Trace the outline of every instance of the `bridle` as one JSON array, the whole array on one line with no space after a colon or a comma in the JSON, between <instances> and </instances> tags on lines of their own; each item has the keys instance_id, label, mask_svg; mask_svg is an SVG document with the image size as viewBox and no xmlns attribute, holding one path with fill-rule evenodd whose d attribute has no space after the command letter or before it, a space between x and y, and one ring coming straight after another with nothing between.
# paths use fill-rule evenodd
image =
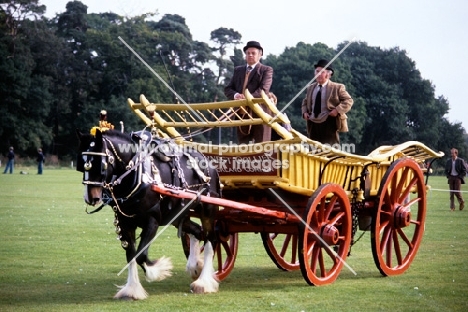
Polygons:
<instances>
[{"instance_id":1,"label":"bridle","mask_svg":"<svg viewBox=\"0 0 468 312\"><path fill-rule=\"evenodd\" d=\"M82 152L82 156L85 157L84 162L84 173L83 184L87 186L95 186L104 188L110 193L111 197L99 207L93 211L87 213L90 214L99 211L112 200L117 205L113 207L114 211L120 211L121 214L127 217L133 217L133 215L127 215L121 210L118 204L119 201L123 202L132 196L139 188L141 184L141 165L145 158L136 156L126 164L118 154L113 143L107 138L103 137L102 142L104 152L94 152L89 150ZM138 182L128 195L121 198L116 198L113 190L115 185L119 185L124 178L133 171L135 171L139 174ZM115 176L108 182L107 171L109 165L115 167L115 160L116 158L126 171L119 177ZM89 180L89 173L93 167L94 158L95 156L100 157L100 181L95 181ZM90 148L94 147L95 142L90 142Z\"/></svg>"},{"instance_id":2,"label":"bridle","mask_svg":"<svg viewBox=\"0 0 468 312\"><path fill-rule=\"evenodd\" d=\"M109 164L113 166L116 158L122 163L124 167L127 167L125 163L120 157L117 153L114 146L110 140L103 137L102 144L103 142L103 149L106 152L93 152L88 150L82 153L82 157L92 156L84 161L84 174L83 184L88 185L100 186L105 188L107 184L105 181L107 180L107 170ZM101 176L101 181L89 181L89 173L93 166L94 156L98 156L101 157L100 170ZM95 142L91 142L89 147L91 148L95 146ZM107 143L112 147L112 153L107 147Z\"/></svg>"},{"instance_id":3,"label":"bridle","mask_svg":"<svg viewBox=\"0 0 468 312\"><path fill-rule=\"evenodd\" d=\"M127 217L132 217L135 215L127 215L120 209L119 204L127 200L139 190L142 184L150 182L162 183L158 168L151 161L151 171L152 175L149 181L143 182L144 168L144 164L147 160L148 154L142 151L136 153L127 164L120 156L111 140L103 136L102 139L102 152L89 151L97 144L94 141L90 143L88 150L82 153L84 160L84 173L83 184L87 186L94 186L101 187L109 192L110 196L106 200L101 206L88 214L96 212L102 209L102 207L113 201L116 205L112 207L115 212L119 211L123 215ZM192 169L196 171L198 175L202 180L201 184L188 185L179 162L179 156L174 156L174 167L172 171L179 178L184 189L189 189L195 187L200 187L205 185L209 182L210 177L204 174L190 155L186 154L187 158L195 164ZM126 176L133 172L136 174L134 183L127 195L121 195L117 199L114 193L114 187L119 185ZM113 175L109 182L108 171L109 165L115 168L116 164L115 158L118 162L124 168L125 172L119 176ZM100 177L101 181L95 181L89 180L89 174L94 165L100 166ZM100 165L95 161L94 157L100 157Z\"/></svg>"}]
</instances>

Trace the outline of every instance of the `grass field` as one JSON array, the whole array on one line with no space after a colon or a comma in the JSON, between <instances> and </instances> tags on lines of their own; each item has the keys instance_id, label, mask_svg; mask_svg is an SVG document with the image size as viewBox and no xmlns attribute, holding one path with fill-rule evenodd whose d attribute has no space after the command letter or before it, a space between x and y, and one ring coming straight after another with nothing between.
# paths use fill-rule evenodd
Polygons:
<instances>
[{"instance_id":1,"label":"grass field","mask_svg":"<svg viewBox=\"0 0 468 312\"><path fill-rule=\"evenodd\" d=\"M21 168L15 168L15 175L0 174L0 311L266 311L468 311L468 210L449 212L446 180L442 177L431 177L429 183L434 189L429 193L425 235L418 253L409 270L400 276L382 277L373 263L369 231L354 245L346 263L358 274L356 276L345 266L336 282L327 286L309 287L299 271L285 272L278 270L264 250L260 236L254 233L240 234L239 250L234 270L228 278L221 283L219 294L194 295L189 292L190 279L185 272L185 258L175 228L169 228L154 242L149 255L154 259L164 255L171 257L174 264L173 276L161 282L147 283L140 269L140 278L150 298L142 301L120 301L112 299L118 285L125 284L127 273L116 275L125 265L125 255L114 232L113 213L109 207L94 215L87 215L82 197L81 173L68 169L45 170L44 175L19 175ZM357 236L364 232L358 231Z\"/></svg>"}]
</instances>

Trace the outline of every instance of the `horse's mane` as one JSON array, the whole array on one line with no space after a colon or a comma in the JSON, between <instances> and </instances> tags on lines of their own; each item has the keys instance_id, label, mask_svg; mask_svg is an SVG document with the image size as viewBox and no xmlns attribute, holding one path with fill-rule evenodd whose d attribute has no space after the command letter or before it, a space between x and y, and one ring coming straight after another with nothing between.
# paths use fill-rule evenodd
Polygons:
<instances>
[{"instance_id":1,"label":"horse's mane","mask_svg":"<svg viewBox=\"0 0 468 312\"><path fill-rule=\"evenodd\" d=\"M105 136L122 139L123 140L132 141L131 136L130 134L116 130L107 130L102 134Z\"/></svg>"}]
</instances>

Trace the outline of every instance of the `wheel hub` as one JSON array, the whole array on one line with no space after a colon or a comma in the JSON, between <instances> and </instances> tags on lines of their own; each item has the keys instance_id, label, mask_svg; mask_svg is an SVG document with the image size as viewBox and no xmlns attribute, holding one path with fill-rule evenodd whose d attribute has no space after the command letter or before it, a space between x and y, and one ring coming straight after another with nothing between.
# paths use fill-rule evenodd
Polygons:
<instances>
[{"instance_id":1,"label":"wheel hub","mask_svg":"<svg viewBox=\"0 0 468 312\"><path fill-rule=\"evenodd\" d=\"M326 243L329 245L335 245L338 243L339 233L338 229L332 225L325 225L324 227L323 225L321 232L321 236L325 243Z\"/></svg>"},{"instance_id":2,"label":"wheel hub","mask_svg":"<svg viewBox=\"0 0 468 312\"><path fill-rule=\"evenodd\" d=\"M405 209L405 208L401 206L396 209L395 209L393 221L395 228L402 228L406 227L410 225L411 216L411 212L407 209Z\"/></svg>"}]
</instances>

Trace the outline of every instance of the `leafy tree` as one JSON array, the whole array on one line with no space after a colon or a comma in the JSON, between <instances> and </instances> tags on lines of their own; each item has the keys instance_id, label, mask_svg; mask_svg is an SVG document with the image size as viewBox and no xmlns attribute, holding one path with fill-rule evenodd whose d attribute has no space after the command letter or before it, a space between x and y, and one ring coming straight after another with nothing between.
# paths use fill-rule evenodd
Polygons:
<instances>
[{"instance_id":1,"label":"leafy tree","mask_svg":"<svg viewBox=\"0 0 468 312\"><path fill-rule=\"evenodd\" d=\"M378 47L370 47L365 43L352 43L344 52L342 60L350 66L352 74L351 83L355 88L354 98L363 102L366 118L363 126L362 139L358 141L359 150L367 152L383 144L387 145L396 144L410 140L420 141L434 148L438 145L442 116L449 110L447 104L434 98L434 88L429 81L422 79L420 72L416 69L415 62L408 58L405 51L398 48L383 50ZM355 129L350 126L350 135L356 139L360 138L354 134ZM356 115L353 108L350 119ZM345 43L337 46L337 50L341 49Z\"/></svg>"},{"instance_id":2,"label":"leafy tree","mask_svg":"<svg viewBox=\"0 0 468 312\"><path fill-rule=\"evenodd\" d=\"M241 42L242 37L240 33L231 28L229 29L222 27L211 32L210 40L216 43L217 47L215 48L219 55L216 61L218 68L218 75L216 83L218 85L220 85L221 79L228 73L232 74L233 70L233 66L230 66L229 59L226 58L227 50L228 47L232 46L234 47Z\"/></svg>"},{"instance_id":3,"label":"leafy tree","mask_svg":"<svg viewBox=\"0 0 468 312\"><path fill-rule=\"evenodd\" d=\"M2 7L0 14L0 69L2 73L0 80L0 92L2 113L0 117L0 138L2 150L6 150L10 145L15 147L18 152L35 152L38 147L47 146L52 142L52 133L47 124L47 118L49 114L52 100L51 87L51 72L43 66L49 65L51 52L47 43L53 40L53 34L48 30L42 17L45 7L37 5L37 1L10 1Z\"/></svg>"},{"instance_id":4,"label":"leafy tree","mask_svg":"<svg viewBox=\"0 0 468 312\"><path fill-rule=\"evenodd\" d=\"M208 102L225 100L223 89L231 77L234 67L245 63L244 52L236 47L243 36L235 30L222 27L211 31L210 44L193 40L184 17L174 14L166 14L158 21L153 20L154 12L126 18L113 13L87 14L87 6L78 0L66 3L66 11L49 20L42 16L46 9L34 0L10 0L0 5L0 93L2 99L0 121L0 149L4 151L13 145L18 152L33 155L37 147L42 146L45 151L62 157L75 154L75 128L85 129L95 125L100 110L108 109L109 119L118 129L121 120L128 131L141 130L142 122L128 110L127 98L137 101L142 93L152 102ZM410 140L420 141L437 150L448 152L450 148L457 147L462 155L468 153L468 137L460 123L452 124L444 117L449 110L448 98L434 96L434 85L422 77L415 64L401 48L382 49L360 42L349 45L333 63L335 74L331 80L345 84L354 101L353 109L348 113L350 132L340 135L343 143L355 143L358 154L366 154L380 145L396 144ZM287 113L294 127L305 134L305 123L301 116L301 104L305 94L305 89L313 80L315 63L322 58L330 60L349 43L340 43L335 50L322 43L308 44L300 42L294 47L286 48L281 54L264 56L262 62L274 68L272 91L279 98L278 107ZM222 128L195 138L200 141L228 142L234 139L234 129ZM178 94L179 98L165 86L169 85ZM232 47L233 55L227 54ZM139 55L134 54L127 45Z\"/></svg>"}]
</instances>

